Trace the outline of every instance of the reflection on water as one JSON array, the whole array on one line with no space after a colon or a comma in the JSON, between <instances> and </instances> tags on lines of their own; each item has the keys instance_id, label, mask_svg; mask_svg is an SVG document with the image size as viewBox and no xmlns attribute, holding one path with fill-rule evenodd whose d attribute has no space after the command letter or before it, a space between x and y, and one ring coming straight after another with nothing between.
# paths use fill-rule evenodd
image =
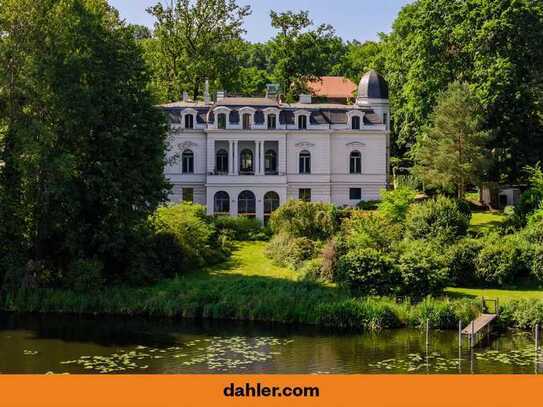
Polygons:
<instances>
[{"instance_id":1,"label":"reflection on water","mask_svg":"<svg viewBox=\"0 0 543 407\"><path fill-rule=\"evenodd\" d=\"M226 321L184 321L57 316L28 316L0 314L0 373L144 373L151 374L236 373L293 374L314 373L318 374L401 373L417 374L490 373L535 373L543 369L542 356L536 353L531 334L508 332L487 342L484 347L459 352L457 334L453 331L432 331L430 343L427 348L424 332L416 330L394 330L371 334L340 333L313 328L299 328L281 325L238 323Z\"/></svg>"}]
</instances>

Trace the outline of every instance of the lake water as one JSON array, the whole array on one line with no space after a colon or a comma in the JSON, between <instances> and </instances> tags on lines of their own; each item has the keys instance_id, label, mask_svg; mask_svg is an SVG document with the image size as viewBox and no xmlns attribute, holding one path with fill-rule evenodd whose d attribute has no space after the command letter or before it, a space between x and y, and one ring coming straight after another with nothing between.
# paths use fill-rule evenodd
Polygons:
<instances>
[{"instance_id":1,"label":"lake water","mask_svg":"<svg viewBox=\"0 0 543 407\"><path fill-rule=\"evenodd\" d=\"M166 374L227 373L286 374L387 374L393 373L430 374L536 373L543 372L542 359L536 354L532 334L508 332L492 339L472 352L466 348L459 354L457 333L453 331L431 331L430 344L426 348L425 333L420 330L394 330L371 334L339 333L321 329L220 321L194 321L150 320L134 318L78 317L49 315L27 316L0 313L0 373L8 374L83 373Z\"/></svg>"}]
</instances>

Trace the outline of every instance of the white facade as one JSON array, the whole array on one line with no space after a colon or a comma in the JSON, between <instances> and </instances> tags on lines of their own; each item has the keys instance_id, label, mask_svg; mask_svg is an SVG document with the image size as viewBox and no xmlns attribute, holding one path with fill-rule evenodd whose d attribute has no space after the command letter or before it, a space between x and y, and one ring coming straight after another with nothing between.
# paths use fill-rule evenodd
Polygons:
<instances>
[{"instance_id":1,"label":"white facade","mask_svg":"<svg viewBox=\"0 0 543 407\"><path fill-rule=\"evenodd\" d=\"M380 190L387 187L389 148L389 113L387 100L378 100L378 108L374 110L368 103L355 105L283 104L270 100L250 98L224 98L213 104L205 105L187 102L164 105L171 118L168 156L172 159L166 169L166 176L174 186L171 201L187 200L206 205L209 215L222 214L254 216L262 220L280 205L291 199L309 199L313 201L328 202L341 206L354 206L361 201L378 199ZM185 115L193 116L186 120Z\"/></svg>"}]
</instances>

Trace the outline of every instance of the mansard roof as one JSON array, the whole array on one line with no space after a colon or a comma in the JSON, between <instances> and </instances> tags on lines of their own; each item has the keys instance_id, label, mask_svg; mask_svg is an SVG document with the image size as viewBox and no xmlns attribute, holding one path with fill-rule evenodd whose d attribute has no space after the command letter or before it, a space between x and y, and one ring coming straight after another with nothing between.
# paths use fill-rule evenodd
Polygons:
<instances>
[{"instance_id":1,"label":"mansard roof","mask_svg":"<svg viewBox=\"0 0 543 407\"><path fill-rule=\"evenodd\" d=\"M159 106L167 112L171 123L180 123L182 111L186 109L192 109L196 111L197 115L197 123L204 124L214 120L213 110L218 107L227 107L231 112L228 118L233 122L239 122L239 110L245 107L252 107L255 111L255 122L259 124L263 123L264 111L268 108L275 108L280 111L279 120L280 124L294 124L295 118L295 112L300 110L305 111L309 114L311 124L323 125L344 124L348 123L347 113L354 110L364 112L364 123L372 125L384 124L379 115L375 114L372 108L367 106L350 105L326 103L322 104L314 103L280 103L276 99L260 98L234 97L228 97L220 99L215 103L193 102L176 102L164 104Z\"/></svg>"}]
</instances>

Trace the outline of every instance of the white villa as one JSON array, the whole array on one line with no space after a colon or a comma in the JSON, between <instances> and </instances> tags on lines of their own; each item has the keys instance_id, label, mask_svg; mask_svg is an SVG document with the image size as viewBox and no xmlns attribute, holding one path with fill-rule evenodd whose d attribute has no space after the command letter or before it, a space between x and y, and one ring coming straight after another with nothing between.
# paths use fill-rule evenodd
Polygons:
<instances>
[{"instance_id":1,"label":"white villa","mask_svg":"<svg viewBox=\"0 0 543 407\"><path fill-rule=\"evenodd\" d=\"M174 186L171 201L190 201L206 205L209 215L252 216L264 221L282 203L292 199L327 202L342 206L353 206L364 200L375 200L388 183L389 138L390 118L387 84L380 75L372 70L361 78L355 104L312 103L312 96L302 94L298 103L286 104L269 94L264 98L225 97L224 93L218 93L216 102L192 102L188 100L162 105L170 120L170 157L176 157L166 169L166 176Z\"/></svg>"}]
</instances>

